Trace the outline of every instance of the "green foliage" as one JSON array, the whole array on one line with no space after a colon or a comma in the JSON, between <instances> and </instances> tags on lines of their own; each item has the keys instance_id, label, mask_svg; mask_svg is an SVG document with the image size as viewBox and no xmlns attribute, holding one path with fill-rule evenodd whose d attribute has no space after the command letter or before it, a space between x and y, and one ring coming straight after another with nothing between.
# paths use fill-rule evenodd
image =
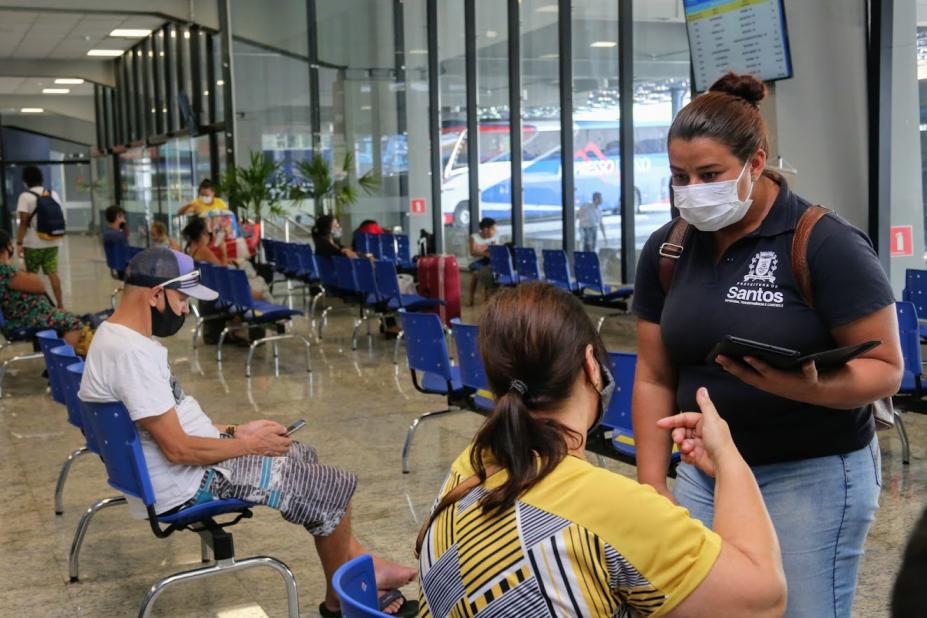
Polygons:
<instances>
[{"instance_id":1,"label":"green foliage","mask_svg":"<svg viewBox=\"0 0 927 618\"><path fill-rule=\"evenodd\" d=\"M281 173L282 164L271 160L260 152L251 152L249 166L230 166L219 180L218 192L226 196L233 210L239 215L246 213L258 221L266 214L277 215L282 214L283 210L280 202L288 196L289 188Z\"/></svg>"},{"instance_id":2,"label":"green foliage","mask_svg":"<svg viewBox=\"0 0 927 618\"><path fill-rule=\"evenodd\" d=\"M337 176L333 175L328 164L320 154L314 154L310 159L301 161L296 164L297 174L303 184L293 188L291 195L294 200L300 201L310 197L314 202L317 215L321 214L322 203L328 198L334 201L337 215L341 215L344 209L356 203L360 195L359 190L368 195L373 193L380 187L380 178L370 170L357 179L356 187L349 181L349 174L354 164L353 153L347 152Z\"/></svg>"}]
</instances>

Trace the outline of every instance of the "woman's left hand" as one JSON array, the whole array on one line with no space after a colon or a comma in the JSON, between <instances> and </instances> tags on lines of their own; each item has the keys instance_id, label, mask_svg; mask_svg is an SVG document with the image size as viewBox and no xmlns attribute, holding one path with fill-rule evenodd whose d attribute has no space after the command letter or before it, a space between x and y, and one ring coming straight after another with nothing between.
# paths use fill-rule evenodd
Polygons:
<instances>
[{"instance_id":1,"label":"woman's left hand","mask_svg":"<svg viewBox=\"0 0 927 618\"><path fill-rule=\"evenodd\" d=\"M783 370L777 369L754 357L744 356L742 362L720 354L715 360L723 369L743 382L758 389L790 400L809 403L815 401L815 393L822 384L814 361L806 361L799 370Z\"/></svg>"}]
</instances>

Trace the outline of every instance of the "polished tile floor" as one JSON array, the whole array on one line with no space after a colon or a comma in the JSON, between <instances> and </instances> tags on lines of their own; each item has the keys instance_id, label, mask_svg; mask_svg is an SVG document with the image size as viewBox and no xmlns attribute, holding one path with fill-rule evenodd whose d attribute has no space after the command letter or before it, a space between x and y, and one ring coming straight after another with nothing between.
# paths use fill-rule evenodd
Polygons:
<instances>
[{"instance_id":1,"label":"polished tile floor","mask_svg":"<svg viewBox=\"0 0 927 618\"><path fill-rule=\"evenodd\" d=\"M285 424L302 417L309 422L298 438L317 447L323 461L350 469L360 477L352 516L356 536L374 552L411 565L415 534L449 465L479 426L481 417L465 412L421 425L412 451L412 474L400 474L400 450L408 423L419 414L444 407L442 399L415 392L406 369L392 365L392 344L375 337L355 353L349 349L353 312L335 301L324 344L312 346L313 373L305 373L301 345L283 342L280 377L274 377L271 355L258 352L252 379L244 378L244 349L230 348L220 367L210 346L194 351L186 333L167 340L176 375L217 423L269 417ZM46 394L40 361L16 364L5 379L0 407L0 481L6 496L0 505L0 616L133 616L148 587L162 576L197 565L201 556L198 536L181 532L164 541L154 537L145 522L131 519L123 506L101 511L90 526L82 553L80 583L68 584L68 553L76 523L84 509L98 499L115 494L106 484L102 464L89 456L75 462L64 493L64 515L53 515L53 491L59 468L67 453L83 444L79 431L66 424L64 409ZM884 475L881 510L871 531L863 561L854 615L868 617L888 616L888 597L908 534L927 502L927 416L906 415L913 453L911 466L902 466L896 433L881 434ZM240 617L285 616L284 586L275 573L259 569L178 586L158 599L154 615L178 617ZM254 518L234 528L237 556L271 555L289 564L298 579L303 616L314 616L324 590L322 574L310 537L300 528L286 523L271 509L256 508ZM100 249L92 238L69 236L61 258L66 303L79 313L107 307L112 287ZM614 350L633 350L634 340L632 321L621 318L606 325L607 345ZM610 469L633 476L633 468L609 461ZM305 333L309 325L302 320L295 327ZM414 584L405 591L409 597L418 594ZM15 352L5 349L3 359Z\"/></svg>"}]
</instances>

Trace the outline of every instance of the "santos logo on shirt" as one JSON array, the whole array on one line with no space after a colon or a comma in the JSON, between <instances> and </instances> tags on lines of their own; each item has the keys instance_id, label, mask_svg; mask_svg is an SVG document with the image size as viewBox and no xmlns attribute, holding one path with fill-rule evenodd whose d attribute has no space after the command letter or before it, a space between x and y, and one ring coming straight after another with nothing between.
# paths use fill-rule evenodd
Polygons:
<instances>
[{"instance_id":1,"label":"santos logo on shirt","mask_svg":"<svg viewBox=\"0 0 927 618\"><path fill-rule=\"evenodd\" d=\"M727 291L725 301L730 303L766 307L783 307L784 299L783 293L777 289L775 272L778 266L778 255L772 251L761 251L754 256L750 264L748 273L744 277L740 284L732 286Z\"/></svg>"}]
</instances>

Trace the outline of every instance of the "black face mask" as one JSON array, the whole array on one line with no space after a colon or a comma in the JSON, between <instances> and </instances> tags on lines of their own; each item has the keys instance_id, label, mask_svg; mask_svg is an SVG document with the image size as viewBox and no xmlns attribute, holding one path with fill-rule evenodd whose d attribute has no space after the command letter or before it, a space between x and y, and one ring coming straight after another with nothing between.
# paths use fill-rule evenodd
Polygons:
<instances>
[{"instance_id":1,"label":"black face mask","mask_svg":"<svg viewBox=\"0 0 927 618\"><path fill-rule=\"evenodd\" d=\"M124 230L126 227L126 222L124 221L119 224L119 228L120 230Z\"/></svg>"},{"instance_id":2,"label":"black face mask","mask_svg":"<svg viewBox=\"0 0 927 618\"><path fill-rule=\"evenodd\" d=\"M170 304L165 291L165 309L161 312L155 307L151 307L152 335L163 338L171 336L178 332L185 322L185 314L179 314L175 313Z\"/></svg>"}]
</instances>

